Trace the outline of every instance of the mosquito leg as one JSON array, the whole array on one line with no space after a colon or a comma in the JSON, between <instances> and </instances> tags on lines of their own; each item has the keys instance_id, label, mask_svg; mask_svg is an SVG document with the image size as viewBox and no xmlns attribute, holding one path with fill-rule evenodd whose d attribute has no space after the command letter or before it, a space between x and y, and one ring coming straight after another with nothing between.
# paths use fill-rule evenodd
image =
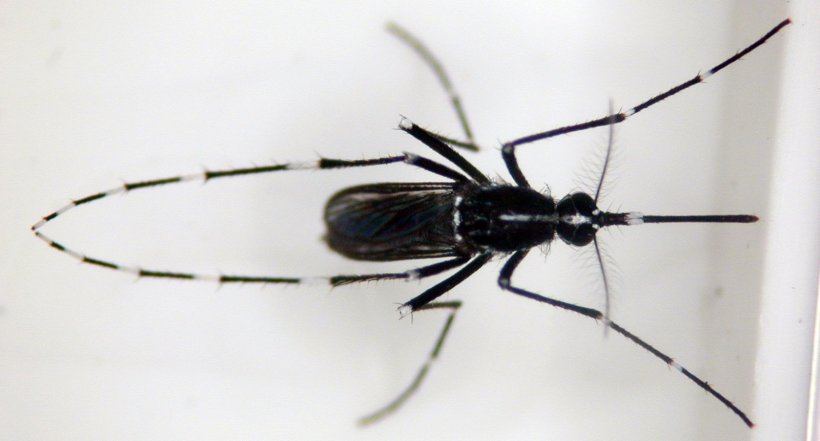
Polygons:
<instances>
[{"instance_id":1,"label":"mosquito leg","mask_svg":"<svg viewBox=\"0 0 820 441\"><path fill-rule=\"evenodd\" d=\"M137 190L196 181L207 182L214 179L295 170L321 170L385 165L396 163L404 163L459 182L468 181L466 177L454 170L444 165L423 157L412 154L406 153L402 155L370 159L354 160L348 160L325 158L310 162L288 163L220 170L207 170L202 173L176 176L122 184L121 186L73 200L68 204L42 218L30 228L34 231L39 230L42 226L76 207L116 195L122 194Z\"/></svg>"},{"instance_id":2,"label":"mosquito leg","mask_svg":"<svg viewBox=\"0 0 820 441\"><path fill-rule=\"evenodd\" d=\"M274 277L230 275L222 275L216 280L220 283L279 283L302 284L326 284L335 287L357 283L393 280L418 280L433 276L464 265L469 261L469 256L458 256L458 257L429 265L395 273L381 273L350 275L338 275L327 277L278 278Z\"/></svg>"},{"instance_id":3,"label":"mosquito leg","mask_svg":"<svg viewBox=\"0 0 820 441\"><path fill-rule=\"evenodd\" d=\"M411 154L360 160L347 160L324 158L310 163L290 163L211 171L195 174L126 183L118 187L83 197L74 201L44 217L32 226L35 236L47 243L51 247L74 258L80 262L133 274L142 278L159 278L185 280L203 280L224 283L248 283L295 284L304 283L304 279L288 277L217 275L207 275L183 272L156 270L123 265L107 260L86 255L50 238L40 231L44 225L74 208L116 195L124 194L131 191L196 181L207 182L214 179L284 171L314 169L318 170L385 165L396 163L404 163L459 182L468 181L467 177L448 167L426 158ZM411 278L415 273L403 276L399 273L384 275L383 279ZM379 275L362 276L363 280L379 280ZM436 265L415 270L422 274ZM341 284L354 282L342 279ZM334 278L329 278L331 285ZM352 276L338 276L343 278Z\"/></svg>"},{"instance_id":4,"label":"mosquito leg","mask_svg":"<svg viewBox=\"0 0 820 441\"><path fill-rule=\"evenodd\" d=\"M491 252L478 256L453 275L423 292L423 293L404 303L399 309L400 315L405 316L421 309L425 306L464 281L489 261L492 256Z\"/></svg>"},{"instance_id":5,"label":"mosquito leg","mask_svg":"<svg viewBox=\"0 0 820 441\"><path fill-rule=\"evenodd\" d=\"M586 316L597 321L605 318L604 314L597 310L580 306L537 294L511 285L511 278L515 270L527 254L528 250L515 252L505 264L500 273L498 283L502 289L527 298ZM612 330L622 335L666 363L669 366L680 372L735 413L750 429L754 424L747 415L728 399L713 388L706 382L662 352L616 323L610 321L609 325Z\"/></svg>"},{"instance_id":6,"label":"mosquito leg","mask_svg":"<svg viewBox=\"0 0 820 441\"><path fill-rule=\"evenodd\" d=\"M85 255L54 241L37 230L34 234L53 248L66 254L83 263L132 274L140 278L170 279L215 282L221 284L282 284L303 285L326 284L333 287L356 283L389 280L417 280L429 277L462 266L469 260L469 256L461 256L448 260L398 273L380 273L356 275L339 275L327 277L286 277L243 275L212 275L151 269L129 266Z\"/></svg>"},{"instance_id":7,"label":"mosquito leg","mask_svg":"<svg viewBox=\"0 0 820 441\"><path fill-rule=\"evenodd\" d=\"M468 178L456 171L444 165L424 157L409 153L404 153L403 155L372 160L354 160L320 159L317 169L345 168L388 164L398 162L402 162L409 165L421 168L432 173L445 177L458 182L464 182L469 180ZM382 162L373 162L375 161L384 161Z\"/></svg>"},{"instance_id":8,"label":"mosquito leg","mask_svg":"<svg viewBox=\"0 0 820 441\"><path fill-rule=\"evenodd\" d=\"M735 62L761 45L791 22L789 18L780 23L763 36L753 43L704 73L700 73L693 78L647 100L635 106L628 110L583 123L566 126L527 136L505 143L502 148L502 156L509 171L515 182L522 187L530 187L519 166L515 154L516 148L522 145L569 133L622 122L633 115L690 87L700 83Z\"/></svg>"},{"instance_id":9,"label":"mosquito leg","mask_svg":"<svg viewBox=\"0 0 820 441\"><path fill-rule=\"evenodd\" d=\"M433 71L449 98L464 132L466 138L466 142L438 136L444 142L470 150L476 151L480 149L475 143L474 138L460 99L442 65L426 47L423 43L405 29L393 22L387 23L387 30L415 51Z\"/></svg>"},{"instance_id":10,"label":"mosquito leg","mask_svg":"<svg viewBox=\"0 0 820 441\"><path fill-rule=\"evenodd\" d=\"M432 364L437 358L447 337L455 317L457 311L463 304L459 301L450 301L446 302L437 302L429 303L417 309L416 311L425 311L435 309L446 309L450 311L443 327L437 339L432 351L421 367L411 383L393 400L386 405L374 412L359 419L359 425L364 426L372 424L379 421L399 409L418 389L427 375Z\"/></svg>"},{"instance_id":11,"label":"mosquito leg","mask_svg":"<svg viewBox=\"0 0 820 441\"><path fill-rule=\"evenodd\" d=\"M399 128L423 143L455 165L478 183L490 183L489 179L473 165L457 152L445 143L440 136L422 128L406 118L403 118L399 124Z\"/></svg>"},{"instance_id":12,"label":"mosquito leg","mask_svg":"<svg viewBox=\"0 0 820 441\"><path fill-rule=\"evenodd\" d=\"M341 275L330 277L329 280L330 284L335 287L355 283L396 279L409 280L416 280L432 276L464 265L469 261L469 256L461 256L455 258L419 268L414 269L399 273L385 273L361 275Z\"/></svg>"}]
</instances>

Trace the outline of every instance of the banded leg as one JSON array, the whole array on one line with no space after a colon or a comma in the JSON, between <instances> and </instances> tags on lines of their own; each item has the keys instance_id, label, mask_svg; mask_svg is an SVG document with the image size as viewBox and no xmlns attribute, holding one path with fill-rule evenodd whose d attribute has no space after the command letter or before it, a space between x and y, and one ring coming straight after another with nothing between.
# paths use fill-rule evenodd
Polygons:
<instances>
[{"instance_id":1,"label":"banded leg","mask_svg":"<svg viewBox=\"0 0 820 441\"><path fill-rule=\"evenodd\" d=\"M439 135L422 128L406 118L403 118L399 124L399 128L409 134L458 167L478 183L489 183L490 181L486 176L462 156L457 152L446 144Z\"/></svg>"},{"instance_id":2,"label":"banded leg","mask_svg":"<svg viewBox=\"0 0 820 441\"><path fill-rule=\"evenodd\" d=\"M527 136L505 143L502 148L502 156L510 174L518 185L524 187L531 187L521 171L515 155L516 148L522 145L564 134L622 122L633 115L690 87L702 82L707 78L717 73L740 59L763 44L783 28L792 22L789 18L780 23L763 36L753 43L704 73L700 73L693 78L647 100L635 106L628 110L583 123L566 126Z\"/></svg>"},{"instance_id":3,"label":"banded leg","mask_svg":"<svg viewBox=\"0 0 820 441\"><path fill-rule=\"evenodd\" d=\"M425 46L424 44L405 29L395 23L391 22L387 24L387 30L413 49L432 70L450 99L451 103L464 132L467 141L461 141L437 135L435 136L443 142L470 150L475 151L480 149L475 143L473 134L462 106L461 101L442 65Z\"/></svg>"},{"instance_id":4,"label":"banded leg","mask_svg":"<svg viewBox=\"0 0 820 441\"><path fill-rule=\"evenodd\" d=\"M52 240L37 230L35 235L52 247L83 263L131 274L139 278L149 278L215 282L221 284L279 284L306 285L325 284L334 287L356 283L389 280L418 280L445 272L463 265L469 260L469 256L461 256L429 265L395 273L380 273L353 275L345 275L302 277L286 277L224 274L212 275L187 272L178 272L143 268L125 265L85 255Z\"/></svg>"},{"instance_id":5,"label":"banded leg","mask_svg":"<svg viewBox=\"0 0 820 441\"><path fill-rule=\"evenodd\" d=\"M492 253L485 253L475 258L456 273L439 283L428 289L421 294L406 302L399 307L399 311L402 317L413 313L420 310L426 305L432 302L468 278L489 261L492 256Z\"/></svg>"},{"instance_id":6,"label":"banded leg","mask_svg":"<svg viewBox=\"0 0 820 441\"><path fill-rule=\"evenodd\" d=\"M461 306L461 302L432 302L436 299L462 282L479 269L490 259L491 254L483 254L474 259L455 274L402 305L399 310L402 317L415 312L433 309L447 308L452 310L430 355L422 366L409 386L392 401L380 409L360 419L358 424L367 425L376 422L394 412L416 392L425 378L433 361L437 358L454 319L456 310Z\"/></svg>"},{"instance_id":7,"label":"banded leg","mask_svg":"<svg viewBox=\"0 0 820 441\"><path fill-rule=\"evenodd\" d=\"M424 311L436 309L449 309L450 312L438 337L432 351L412 381L405 390L400 393L395 399L376 411L359 419L358 424L364 426L369 425L379 421L399 409L418 389L426 377L432 364L437 358L441 350L452 325L457 311L463 304L459 301L452 301L448 302L437 302L426 304L415 311Z\"/></svg>"},{"instance_id":8,"label":"banded leg","mask_svg":"<svg viewBox=\"0 0 820 441\"><path fill-rule=\"evenodd\" d=\"M537 294L511 285L511 278L515 270L527 254L529 250L515 252L505 264L500 273L498 283L502 289L527 298L586 316L597 321L605 318L604 314L597 310L572 304ZM738 416L751 429L755 425L744 412L728 399L713 388L706 382L662 352L640 338L614 322L610 321L609 326L612 330L622 335L666 363L669 366L680 372L712 396L716 398Z\"/></svg>"},{"instance_id":9,"label":"banded leg","mask_svg":"<svg viewBox=\"0 0 820 441\"><path fill-rule=\"evenodd\" d=\"M207 170L202 173L169 177L123 184L121 186L73 200L68 204L60 209L45 216L30 228L35 231L62 214L78 206L87 204L101 199L136 190L197 181L207 182L214 179L276 172L294 170L319 170L375 166L397 163L405 163L456 181L467 181L466 177L452 169L429 159L411 154L406 153L402 155L360 160L349 160L322 158L317 161L297 163L289 163L211 171Z\"/></svg>"},{"instance_id":10,"label":"banded leg","mask_svg":"<svg viewBox=\"0 0 820 441\"><path fill-rule=\"evenodd\" d=\"M402 155L360 160L348 160L325 158L312 162L276 164L272 165L211 171L207 170L201 173L126 183L121 186L73 200L68 204L42 218L31 227L35 235L53 248L71 256L84 263L135 274L140 277L183 279L193 280L198 279L217 281L221 283L241 282L246 283L297 283L301 279L289 278L240 276L208 276L189 273L151 270L126 266L89 256L73 250L43 234L40 230L43 226L74 208L110 197L138 190L196 181L207 182L214 179L293 170L321 170L386 165L396 163L404 163L430 172L457 182L464 182L470 180L460 173L444 165L417 155L406 153Z\"/></svg>"},{"instance_id":11,"label":"banded leg","mask_svg":"<svg viewBox=\"0 0 820 441\"><path fill-rule=\"evenodd\" d=\"M372 281L393 280L397 279L408 280L417 280L435 275L462 266L468 262L470 256L462 256L452 259L399 273L382 273L363 275L342 275L330 277L329 280L330 284L335 287L354 283L358 283Z\"/></svg>"}]
</instances>

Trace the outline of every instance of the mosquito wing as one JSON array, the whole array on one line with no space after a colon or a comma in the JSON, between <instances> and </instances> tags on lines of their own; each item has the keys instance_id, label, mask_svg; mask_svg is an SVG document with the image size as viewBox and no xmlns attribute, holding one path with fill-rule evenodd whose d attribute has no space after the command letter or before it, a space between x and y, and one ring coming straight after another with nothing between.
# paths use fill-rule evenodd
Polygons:
<instances>
[{"instance_id":1,"label":"mosquito wing","mask_svg":"<svg viewBox=\"0 0 820 441\"><path fill-rule=\"evenodd\" d=\"M328 202L325 208L325 220L328 230L326 239L332 249L348 257L359 260L382 261L443 257L461 255L456 249L457 242L454 235L453 218L455 197L453 184L443 183L386 183L357 186L345 189L335 194Z\"/></svg>"}]
</instances>

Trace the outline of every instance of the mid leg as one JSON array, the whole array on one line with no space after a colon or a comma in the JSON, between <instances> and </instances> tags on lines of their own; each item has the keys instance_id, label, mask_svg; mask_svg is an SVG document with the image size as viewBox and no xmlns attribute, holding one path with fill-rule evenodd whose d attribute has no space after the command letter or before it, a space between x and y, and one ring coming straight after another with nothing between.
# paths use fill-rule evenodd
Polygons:
<instances>
[{"instance_id":1,"label":"mid leg","mask_svg":"<svg viewBox=\"0 0 820 441\"><path fill-rule=\"evenodd\" d=\"M558 308L577 313L595 320L605 319L605 315L597 310L572 304L537 294L511 285L511 278L515 270L527 254L528 250L515 252L504 265L498 279L498 284L502 289L527 298L554 306ZM669 366L680 372L712 396L716 398L733 412L750 428L754 425L747 415L728 399L713 388L706 382L662 352L616 323L609 320L608 324L611 329L635 343L663 361Z\"/></svg>"},{"instance_id":2,"label":"mid leg","mask_svg":"<svg viewBox=\"0 0 820 441\"><path fill-rule=\"evenodd\" d=\"M423 309L428 304L434 301L439 297L464 281L477 271L489 261L492 256L489 252L475 258L456 273L439 283L428 289L421 294L406 302L399 308L400 315L404 316Z\"/></svg>"},{"instance_id":3,"label":"mid leg","mask_svg":"<svg viewBox=\"0 0 820 441\"><path fill-rule=\"evenodd\" d=\"M461 99L452 84L442 65L423 44L423 43L406 30L395 23L392 22L387 24L387 30L413 49L433 71L450 99L452 105L466 137L466 141L461 141L435 135L441 140L449 144L475 151L479 149L475 143L471 129L461 103Z\"/></svg>"},{"instance_id":4,"label":"mid leg","mask_svg":"<svg viewBox=\"0 0 820 441\"><path fill-rule=\"evenodd\" d=\"M438 356L454 319L456 311L461 305L460 301L444 302L435 302L433 301L465 280L483 266L490 258L491 254L485 254L477 257L453 275L402 305L399 310L403 317L414 312L445 308L451 311L431 353L409 386L392 401L378 410L360 419L360 424L365 425L373 423L394 412L416 392L426 376L431 364Z\"/></svg>"},{"instance_id":5,"label":"mid leg","mask_svg":"<svg viewBox=\"0 0 820 441\"><path fill-rule=\"evenodd\" d=\"M348 284L372 281L393 280L397 279L406 280L417 280L435 275L461 266L467 263L469 256L461 256L453 259L414 269L399 273L382 273L362 275L340 275L331 277L328 279L331 285L335 287Z\"/></svg>"},{"instance_id":6,"label":"mid leg","mask_svg":"<svg viewBox=\"0 0 820 441\"><path fill-rule=\"evenodd\" d=\"M359 419L359 424L363 426L375 423L398 410L418 389L426 377L432 364L437 358L443 346L445 340L448 335L457 311L463 304L459 301L451 301L447 302L436 302L425 305L415 311L424 311L436 309L442 309L449 310L448 316L431 352L419 370L411 383L397 397L387 404L374 412Z\"/></svg>"},{"instance_id":7,"label":"mid leg","mask_svg":"<svg viewBox=\"0 0 820 441\"><path fill-rule=\"evenodd\" d=\"M455 165L478 183L490 183L489 179L462 156L444 142L440 136L434 133L424 129L404 117L399 124L399 128L412 136Z\"/></svg>"}]
</instances>

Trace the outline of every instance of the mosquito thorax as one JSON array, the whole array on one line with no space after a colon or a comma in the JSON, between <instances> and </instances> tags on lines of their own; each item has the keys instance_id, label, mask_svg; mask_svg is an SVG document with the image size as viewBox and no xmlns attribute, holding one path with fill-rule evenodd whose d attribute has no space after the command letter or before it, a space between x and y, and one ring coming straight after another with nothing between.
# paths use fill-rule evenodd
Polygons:
<instances>
[{"instance_id":1,"label":"mosquito thorax","mask_svg":"<svg viewBox=\"0 0 820 441\"><path fill-rule=\"evenodd\" d=\"M469 244L478 248L499 251L513 251L529 248L550 241L554 238L555 228L558 218L554 199L530 188L507 185L495 185L491 186L471 186L458 194L456 199L454 220L456 235Z\"/></svg>"}]
</instances>

